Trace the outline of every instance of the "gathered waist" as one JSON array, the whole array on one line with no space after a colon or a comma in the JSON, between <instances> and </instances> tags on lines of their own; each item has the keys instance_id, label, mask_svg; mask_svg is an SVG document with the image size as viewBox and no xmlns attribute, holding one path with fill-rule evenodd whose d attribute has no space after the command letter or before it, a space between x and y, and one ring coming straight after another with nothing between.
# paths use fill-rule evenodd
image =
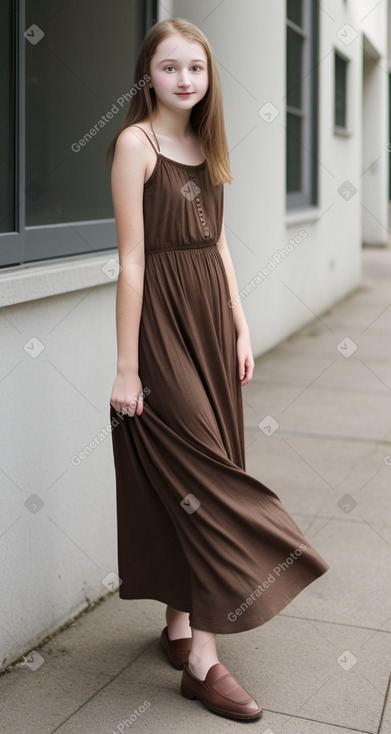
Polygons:
<instances>
[{"instance_id":1,"label":"gathered waist","mask_svg":"<svg viewBox=\"0 0 391 734\"><path fill-rule=\"evenodd\" d=\"M216 242L206 243L202 242L202 243L183 244L167 247L156 249L145 249L145 255L181 250L202 249L212 247L216 247Z\"/></svg>"}]
</instances>

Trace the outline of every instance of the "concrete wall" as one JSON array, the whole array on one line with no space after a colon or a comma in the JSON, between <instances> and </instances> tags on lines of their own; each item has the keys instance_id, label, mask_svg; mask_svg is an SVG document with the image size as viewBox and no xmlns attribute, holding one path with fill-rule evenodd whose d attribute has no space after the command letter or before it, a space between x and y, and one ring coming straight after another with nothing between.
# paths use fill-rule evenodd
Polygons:
<instances>
[{"instance_id":1,"label":"concrete wall","mask_svg":"<svg viewBox=\"0 0 391 734\"><path fill-rule=\"evenodd\" d=\"M361 279L362 212L360 199L364 189L369 211L365 218L367 242L386 243L387 203L387 156L382 145L387 139L387 98L386 75L379 71L374 97L365 117L370 143L366 148L366 157L381 156L376 172L363 176L362 143L362 34L366 34L385 62L387 51L387 6L383 3L369 13L368 3L338 0L328 3L326 12L320 10L319 67L319 136L318 169L319 202L316 208L294 212L287 212L285 198L285 1L271 3L266 0L248 0L238 13L238 4L233 0L217 3L174 0L173 5L176 14L187 18L201 27L211 41L219 64L223 87L227 131L235 181L225 188L225 220L227 239L235 265L239 289L245 289L257 272L267 266L271 256L283 248L303 230L307 235L242 301L251 331L254 354L259 354L271 348L355 288ZM351 60L349 82L349 136L335 134L333 125L334 47ZM280 111L274 122L266 124L257 111L269 101ZM338 187L348 179L357 190L357 194L346 202L338 192ZM339 32L348 23L358 34L348 45ZM371 227L377 217L382 223Z\"/></svg>"},{"instance_id":2,"label":"concrete wall","mask_svg":"<svg viewBox=\"0 0 391 734\"><path fill-rule=\"evenodd\" d=\"M1 309L0 338L3 345L1 363L0 400L2 405L0 567L1 611L0 634L0 664L4 666L30 648L97 597L107 593L107 587L102 582L111 571L117 572L116 545L115 489L111 447L109 402L116 366L115 315L115 282L12 305Z\"/></svg>"},{"instance_id":3,"label":"concrete wall","mask_svg":"<svg viewBox=\"0 0 391 734\"><path fill-rule=\"evenodd\" d=\"M4 294L0 333L3 345L0 379L0 397L3 408L3 430L1 468L2 515L0 529L0 579L2 606L0 633L0 665L9 664L88 603L107 591L103 581L110 572L116 572L116 529L114 472L110 436L101 432L109 423L109 400L116 369L115 284L102 274L101 268L111 253L0 271L0 293ZM225 227L240 289L244 288L275 254L302 230L306 235L242 302L251 330L254 355L259 356L343 297L361 283L362 198L363 192L370 210L364 220L366 240L381 241L382 225L370 225L370 221L381 220L387 200L387 172L380 141L387 140L386 79L373 68L373 82L365 88L372 107L364 113L366 143L363 156L363 51L363 34L386 69L387 8L384 2L369 10L367 2L332 1L320 14L319 87L319 204L316 208L287 214L285 200L285 2L264 0L198 2L173 0L165 12L192 20L203 29L214 47L222 78L228 138L235 181L225 188ZM332 104L334 45L351 59L349 91L349 136L334 134ZM280 112L271 124L264 123L257 111L268 101ZM346 22L358 31L357 39L346 45L337 35ZM337 190L348 179L358 191L346 202ZM86 459L71 461L93 440L97 445ZM379 161L367 179L366 166L378 154ZM373 111L378 118L372 134Z\"/></svg>"}]
</instances>

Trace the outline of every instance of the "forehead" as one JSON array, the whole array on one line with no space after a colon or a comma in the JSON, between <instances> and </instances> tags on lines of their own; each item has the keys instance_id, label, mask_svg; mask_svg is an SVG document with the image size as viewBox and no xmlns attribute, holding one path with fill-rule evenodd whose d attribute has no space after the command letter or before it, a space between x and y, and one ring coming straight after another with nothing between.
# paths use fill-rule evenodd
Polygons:
<instances>
[{"instance_id":1,"label":"forehead","mask_svg":"<svg viewBox=\"0 0 391 734\"><path fill-rule=\"evenodd\" d=\"M155 64L159 64L162 60L167 59L175 60L184 62L196 60L203 60L207 63L207 57L204 47L198 42L185 38L178 34L172 34L161 41L158 45L154 55L152 58Z\"/></svg>"}]
</instances>

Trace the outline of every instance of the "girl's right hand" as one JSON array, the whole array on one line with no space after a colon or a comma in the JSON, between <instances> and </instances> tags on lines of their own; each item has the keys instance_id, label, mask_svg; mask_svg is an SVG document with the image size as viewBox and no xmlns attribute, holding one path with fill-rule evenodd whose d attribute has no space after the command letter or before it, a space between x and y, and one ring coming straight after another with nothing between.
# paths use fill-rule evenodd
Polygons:
<instances>
[{"instance_id":1,"label":"girl's right hand","mask_svg":"<svg viewBox=\"0 0 391 734\"><path fill-rule=\"evenodd\" d=\"M112 390L110 403L118 413L120 411L131 417L135 415L141 415L143 411L143 390L141 381L139 375L136 373L125 374L117 373Z\"/></svg>"}]
</instances>

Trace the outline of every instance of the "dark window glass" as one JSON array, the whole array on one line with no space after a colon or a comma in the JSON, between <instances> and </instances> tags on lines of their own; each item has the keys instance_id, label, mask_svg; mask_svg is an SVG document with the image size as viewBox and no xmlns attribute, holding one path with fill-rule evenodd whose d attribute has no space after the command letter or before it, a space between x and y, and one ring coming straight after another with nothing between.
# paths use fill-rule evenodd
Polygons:
<instances>
[{"instance_id":1,"label":"dark window glass","mask_svg":"<svg viewBox=\"0 0 391 734\"><path fill-rule=\"evenodd\" d=\"M297 25L301 27L302 25L302 0L287 0L287 18L293 22Z\"/></svg>"},{"instance_id":2,"label":"dark window glass","mask_svg":"<svg viewBox=\"0 0 391 734\"><path fill-rule=\"evenodd\" d=\"M335 53L335 125L342 127L346 127L346 82L347 62L342 57Z\"/></svg>"},{"instance_id":3,"label":"dark window glass","mask_svg":"<svg viewBox=\"0 0 391 734\"><path fill-rule=\"evenodd\" d=\"M104 160L107 144L124 119L129 103L135 61L143 34L144 2L136 0L116 0L115 4L102 0L50 0L26 0L26 30L32 27L30 39L26 40L26 226L43 225L111 218L113 213L110 189L110 180ZM127 95L127 101L120 98Z\"/></svg>"},{"instance_id":4,"label":"dark window glass","mask_svg":"<svg viewBox=\"0 0 391 734\"><path fill-rule=\"evenodd\" d=\"M287 191L288 193L301 191L302 187L302 146L301 142L302 134L302 124L301 117L287 113L287 148L286 167Z\"/></svg>"},{"instance_id":5,"label":"dark window glass","mask_svg":"<svg viewBox=\"0 0 391 734\"><path fill-rule=\"evenodd\" d=\"M303 37L293 30L288 25L287 30L287 64L286 69L287 91L287 104L292 107L301 108L302 104L303 61Z\"/></svg>"}]
</instances>

